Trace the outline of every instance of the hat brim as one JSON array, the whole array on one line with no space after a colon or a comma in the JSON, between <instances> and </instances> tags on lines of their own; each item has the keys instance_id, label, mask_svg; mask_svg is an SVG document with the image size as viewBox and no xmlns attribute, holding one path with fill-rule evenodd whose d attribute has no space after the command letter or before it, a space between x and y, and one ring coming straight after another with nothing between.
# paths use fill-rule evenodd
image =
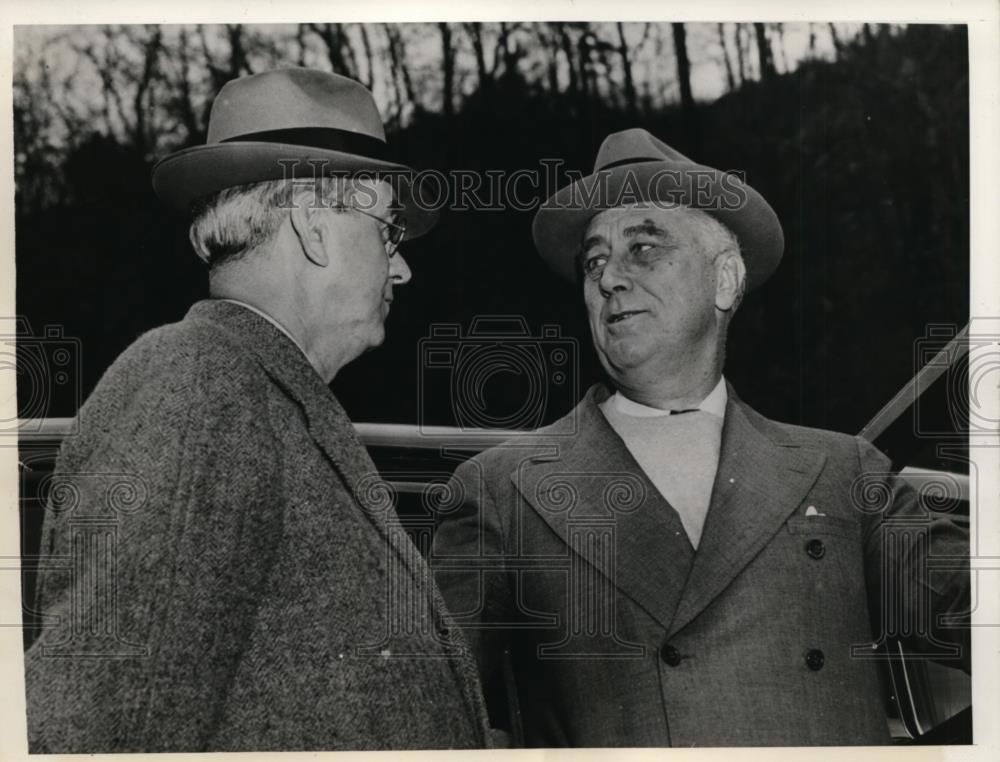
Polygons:
<instances>
[{"instance_id":1,"label":"hat brim","mask_svg":"<svg viewBox=\"0 0 1000 762\"><path fill-rule=\"evenodd\" d=\"M560 189L541 206L535 216L532 229L535 245L543 259L556 274L574 284L579 280L578 257L583 236L590 221L596 214L607 209L639 203L648 203L665 208L684 206L705 211L728 228L737 236L747 270L747 289L752 289L764 282L778 266L784 249L784 236L776 214L762 196L735 175L700 165L667 161L647 161L626 164L589 175Z\"/></svg>"},{"instance_id":2,"label":"hat brim","mask_svg":"<svg viewBox=\"0 0 1000 762\"><path fill-rule=\"evenodd\" d=\"M241 141L191 147L165 157L154 166L152 178L154 191L163 202L182 213L189 213L195 204L213 193L231 187L292 177L313 179L316 166L327 176L358 173L390 176L395 195L394 206L405 216L407 225L405 240L417 238L433 228L438 218L437 210L424 208L413 199L420 196L413 184L414 170L402 164L338 151L284 143Z\"/></svg>"}]
</instances>

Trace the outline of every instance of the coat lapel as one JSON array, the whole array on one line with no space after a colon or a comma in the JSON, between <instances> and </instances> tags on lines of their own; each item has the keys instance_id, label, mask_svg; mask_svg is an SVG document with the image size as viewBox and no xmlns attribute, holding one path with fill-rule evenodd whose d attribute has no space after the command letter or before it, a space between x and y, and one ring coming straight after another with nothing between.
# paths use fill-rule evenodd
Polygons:
<instances>
[{"instance_id":1,"label":"coat lapel","mask_svg":"<svg viewBox=\"0 0 1000 762\"><path fill-rule=\"evenodd\" d=\"M667 627L672 619L695 553L676 512L651 483L597 406L609 393L601 385L593 387L571 415L577 416L579 436L568 440L546 439L548 453L527 459L510 477L523 498L575 554L597 569L621 591ZM595 536L608 536L613 532L613 543L595 542Z\"/></svg>"},{"instance_id":2,"label":"coat lapel","mask_svg":"<svg viewBox=\"0 0 1000 762\"><path fill-rule=\"evenodd\" d=\"M817 478L825 461L825 455L819 452L803 449L759 429L767 423L737 398L730 386L720 452L720 460L702 538L684 591L669 629L671 636L683 628L713 601L764 547L798 506Z\"/></svg>"}]
</instances>

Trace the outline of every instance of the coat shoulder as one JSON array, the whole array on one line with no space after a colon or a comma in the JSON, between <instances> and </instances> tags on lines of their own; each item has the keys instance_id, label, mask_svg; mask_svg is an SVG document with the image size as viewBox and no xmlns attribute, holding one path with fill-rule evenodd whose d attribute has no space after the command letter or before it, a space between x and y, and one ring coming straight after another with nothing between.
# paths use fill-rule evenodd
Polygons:
<instances>
[{"instance_id":1,"label":"coat shoulder","mask_svg":"<svg viewBox=\"0 0 1000 762\"><path fill-rule=\"evenodd\" d=\"M269 385L266 376L249 351L240 348L238 340L220 327L207 322L187 320L159 327L146 332L124 350L105 372L78 412L78 435L63 440L61 455L70 463L107 449L122 450L118 442L132 442L139 450L144 442L152 452L166 440L182 440L191 426L203 427L216 418L230 420L242 410L252 408L259 414L264 410Z\"/></svg>"},{"instance_id":2,"label":"coat shoulder","mask_svg":"<svg viewBox=\"0 0 1000 762\"><path fill-rule=\"evenodd\" d=\"M168 371L171 376L200 369L207 370L226 370L228 375L233 375L250 368L254 363L252 356L242 345L238 338L222 326L209 321L187 318L181 321L152 329L141 336L122 353L108 371L120 366L132 367L139 366Z\"/></svg>"},{"instance_id":3,"label":"coat shoulder","mask_svg":"<svg viewBox=\"0 0 1000 762\"><path fill-rule=\"evenodd\" d=\"M743 406L747 416L758 430L766 433L776 442L789 446L820 451L829 458L850 466L856 466L859 461L859 453L871 452L878 453L877 448L858 436L836 431L780 422L765 417L747 406Z\"/></svg>"},{"instance_id":4,"label":"coat shoulder","mask_svg":"<svg viewBox=\"0 0 1000 762\"><path fill-rule=\"evenodd\" d=\"M535 459L546 459L559 452L569 442L573 441L574 436L566 432L574 430L569 426L577 409L552 423L533 431L526 431L485 449L467 461L463 466L466 471L473 469L479 470L486 481L505 480L526 460Z\"/></svg>"}]
</instances>

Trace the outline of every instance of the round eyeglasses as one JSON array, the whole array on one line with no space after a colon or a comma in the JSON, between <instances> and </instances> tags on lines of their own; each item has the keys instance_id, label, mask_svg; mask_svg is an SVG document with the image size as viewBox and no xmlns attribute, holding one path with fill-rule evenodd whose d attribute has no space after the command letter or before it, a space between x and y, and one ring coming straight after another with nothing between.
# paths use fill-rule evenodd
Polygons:
<instances>
[{"instance_id":1,"label":"round eyeglasses","mask_svg":"<svg viewBox=\"0 0 1000 762\"><path fill-rule=\"evenodd\" d=\"M404 217L395 214L393 219L386 219L370 213L353 206L335 204L334 207L348 211L353 211L375 220L382 224L380 229L383 243L387 257L392 258L396 253L405 236L406 228L406 221Z\"/></svg>"}]
</instances>

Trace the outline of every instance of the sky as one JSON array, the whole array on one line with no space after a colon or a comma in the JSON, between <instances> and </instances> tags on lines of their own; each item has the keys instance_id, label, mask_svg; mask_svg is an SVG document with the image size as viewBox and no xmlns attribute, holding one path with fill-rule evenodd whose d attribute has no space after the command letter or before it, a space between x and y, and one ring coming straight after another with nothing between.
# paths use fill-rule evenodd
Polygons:
<instances>
[{"instance_id":1,"label":"sky","mask_svg":"<svg viewBox=\"0 0 1000 762\"><path fill-rule=\"evenodd\" d=\"M99 71L93 62L79 51L89 45L103 43L103 31L97 26L17 26L14 34L15 71L35 82L40 75L42 64L57 87L57 95L72 109L82 112L94 109L103 96ZM631 53L635 81L649 83L655 98L673 102L680 100L670 23L658 23L650 30L644 23L626 23L624 29ZM700 101L713 101L726 91L727 83L717 23L688 23L686 27L693 96ZM829 59L834 54L829 24L784 23L780 45L771 24L775 62L779 72L793 70L809 53L810 31L815 33L813 56ZM401 24L407 57L415 76L441 77L441 44L438 30L434 24ZM375 24L368 27L382 76L376 76L373 93L384 115L392 111L395 97L388 83L388 56L379 50L385 45L382 25ZM476 87L475 61L467 35L456 31L459 91L467 93ZM297 58L296 25L249 25L276 42L279 53ZM224 57L228 46L220 26L207 26L209 49ZM127 44L129 37L141 39L145 32L141 27L123 27L125 44L119 46L120 55L128 58L138 53ZM521 66L530 66L532 45L537 43L533 27L527 27L515 37L529 51ZM594 23L598 37L617 46L618 34L615 23ZM750 28L747 35L749 77L758 78L756 48ZM736 24L725 23L722 30L731 60L736 56ZM492 66L494 47L489 36L495 34L496 24L489 24L485 33L487 66ZM314 36L309 44L318 65L326 65L320 40ZM844 40L856 35L860 24L837 24L838 33ZM357 51L363 50L358 24L346 26ZM163 27L165 42L175 41L180 28L176 25ZM560 58L559 76L563 87L567 86L569 77L567 62ZM255 70L270 68L268 60L254 60ZM119 86L127 101L128 83ZM440 103L424 103L429 108L440 109ZM175 61L167 60L165 66L177 65ZM611 76L621 78L618 68ZM615 54L609 56L617 67Z\"/></svg>"}]
</instances>

